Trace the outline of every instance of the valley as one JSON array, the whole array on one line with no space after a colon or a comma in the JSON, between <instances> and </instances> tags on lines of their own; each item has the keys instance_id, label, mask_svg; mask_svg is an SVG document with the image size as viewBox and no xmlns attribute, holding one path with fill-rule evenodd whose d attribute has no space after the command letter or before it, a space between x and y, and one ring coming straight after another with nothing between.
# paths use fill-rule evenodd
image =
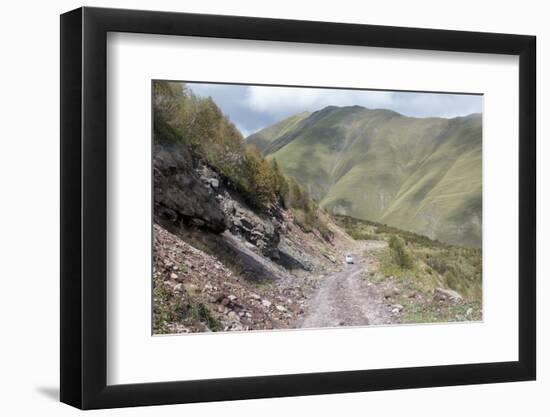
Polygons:
<instances>
[{"instance_id":1,"label":"valley","mask_svg":"<svg viewBox=\"0 0 550 417\"><path fill-rule=\"evenodd\" d=\"M338 107L330 106L310 114L302 113L281 121L248 137L247 142L258 147L269 160L276 160L283 173L293 177L301 184L305 184L312 197L329 212L379 222L425 235L433 239L464 246L481 247L482 198L481 169L482 130L480 113L451 119L407 117L390 110L369 109L359 106Z\"/></svg>"},{"instance_id":2,"label":"valley","mask_svg":"<svg viewBox=\"0 0 550 417\"><path fill-rule=\"evenodd\" d=\"M211 99L196 97L183 84L158 81L154 85L153 178L153 334L240 331L463 321L482 320L481 295L481 251L477 248L450 244L379 222L352 217L325 204L329 192L323 179L319 184L289 175L287 163L278 153L294 142L293 132L313 117L322 119L323 115L302 113L257 138L264 153L273 150L277 158L264 157L254 144L247 143L236 128ZM346 254L354 257L354 264L346 264ZM272 142L270 134L284 139ZM327 193L318 201L319 192Z\"/></svg>"}]
</instances>

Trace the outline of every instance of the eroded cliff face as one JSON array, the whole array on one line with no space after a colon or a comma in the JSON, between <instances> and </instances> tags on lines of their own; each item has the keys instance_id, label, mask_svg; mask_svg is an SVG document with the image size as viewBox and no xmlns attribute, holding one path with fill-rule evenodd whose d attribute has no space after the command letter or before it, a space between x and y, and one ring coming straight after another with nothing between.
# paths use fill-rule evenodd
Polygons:
<instances>
[{"instance_id":1,"label":"eroded cliff face","mask_svg":"<svg viewBox=\"0 0 550 417\"><path fill-rule=\"evenodd\" d=\"M314 290L318 277L339 267L342 255L354 242L331 222L333 237L329 242L316 230L305 231L295 221L291 212L275 204L260 208L250 206L232 185L230 180L207 164L185 144L168 142L155 137L153 162L154 180L154 280L155 333L286 328L301 318L308 295Z\"/></svg>"},{"instance_id":2,"label":"eroded cliff face","mask_svg":"<svg viewBox=\"0 0 550 417\"><path fill-rule=\"evenodd\" d=\"M202 181L197 170L197 160L186 146L176 143L161 142L156 140L153 151L154 216L155 221L167 224L174 224L183 223L195 225L209 230L215 233L220 233L227 229L226 218L222 209L214 197L213 189Z\"/></svg>"},{"instance_id":3,"label":"eroded cliff face","mask_svg":"<svg viewBox=\"0 0 550 417\"><path fill-rule=\"evenodd\" d=\"M156 136L153 155L154 187L154 221L187 242L204 245L211 254L226 257L239 268L244 276L258 280L288 278L291 272L297 270L313 271L334 265L339 257L339 251L335 242L328 242L316 231L306 233L296 224L290 212L275 204L260 208L250 206L233 186L230 180L207 164L185 144L170 142Z\"/></svg>"},{"instance_id":4,"label":"eroded cliff face","mask_svg":"<svg viewBox=\"0 0 550 417\"><path fill-rule=\"evenodd\" d=\"M263 212L256 212L245 204L235 191L229 189L226 178L217 173L197 157L183 144L169 144L160 142L154 145L154 220L173 232L185 233L185 229L196 228L203 232L221 236L226 231L245 243L247 247L270 259L276 260L280 259L278 247L280 239L280 231L283 226L278 207L272 207ZM254 263L250 257L240 256L246 264ZM228 243L226 251L236 246L232 243ZM247 269L257 270L247 264ZM214 235L210 240L216 240Z\"/></svg>"}]
</instances>

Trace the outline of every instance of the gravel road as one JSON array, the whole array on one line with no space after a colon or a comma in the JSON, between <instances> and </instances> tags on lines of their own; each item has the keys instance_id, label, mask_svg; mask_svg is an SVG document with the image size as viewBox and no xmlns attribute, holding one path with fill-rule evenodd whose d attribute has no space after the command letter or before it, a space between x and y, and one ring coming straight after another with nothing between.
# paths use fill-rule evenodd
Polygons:
<instances>
[{"instance_id":1,"label":"gravel road","mask_svg":"<svg viewBox=\"0 0 550 417\"><path fill-rule=\"evenodd\" d=\"M310 299L305 310L305 315L300 327L304 328L379 325L392 323L392 315L389 307L385 301L382 290L377 285L369 285L361 276L361 272L367 268L373 256L371 252L379 247L383 243L375 242L368 242L362 249L354 254L355 264L346 265L342 271L329 275L322 280L320 286Z\"/></svg>"}]
</instances>

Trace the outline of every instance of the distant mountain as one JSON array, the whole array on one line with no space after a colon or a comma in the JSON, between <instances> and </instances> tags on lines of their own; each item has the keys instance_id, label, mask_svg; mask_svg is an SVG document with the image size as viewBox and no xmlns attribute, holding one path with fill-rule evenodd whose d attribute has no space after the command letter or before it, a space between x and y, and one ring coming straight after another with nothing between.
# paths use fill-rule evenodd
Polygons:
<instances>
[{"instance_id":1,"label":"distant mountain","mask_svg":"<svg viewBox=\"0 0 550 417\"><path fill-rule=\"evenodd\" d=\"M342 107L330 106L311 114L301 113L277 123L250 136L247 141L255 145L270 159L276 159L283 173L295 177L325 209L331 212L384 223L454 244L480 247L482 230L482 119L480 114L451 118L412 118L387 110L373 110L358 106Z\"/></svg>"},{"instance_id":2,"label":"distant mountain","mask_svg":"<svg viewBox=\"0 0 550 417\"><path fill-rule=\"evenodd\" d=\"M281 137L299 127L302 121L310 116L311 112L302 112L284 119L258 132L251 135L247 138L247 143L254 145L263 153L267 152L272 143L273 139Z\"/></svg>"}]
</instances>

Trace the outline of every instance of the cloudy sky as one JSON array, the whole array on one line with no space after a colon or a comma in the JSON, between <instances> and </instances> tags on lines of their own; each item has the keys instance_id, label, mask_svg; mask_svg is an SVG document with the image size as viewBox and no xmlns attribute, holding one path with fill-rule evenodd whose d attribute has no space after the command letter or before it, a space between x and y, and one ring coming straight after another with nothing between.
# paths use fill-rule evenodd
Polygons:
<instances>
[{"instance_id":1,"label":"cloudy sky","mask_svg":"<svg viewBox=\"0 0 550 417\"><path fill-rule=\"evenodd\" d=\"M372 109L378 108L389 109L411 117L453 117L482 112L482 96L454 94L417 93L405 92L332 89L235 85L225 84L187 83L188 87L197 95L206 97L210 96L238 128L245 137L286 117L304 111L317 111L329 105L344 106L359 105Z\"/></svg>"}]
</instances>

